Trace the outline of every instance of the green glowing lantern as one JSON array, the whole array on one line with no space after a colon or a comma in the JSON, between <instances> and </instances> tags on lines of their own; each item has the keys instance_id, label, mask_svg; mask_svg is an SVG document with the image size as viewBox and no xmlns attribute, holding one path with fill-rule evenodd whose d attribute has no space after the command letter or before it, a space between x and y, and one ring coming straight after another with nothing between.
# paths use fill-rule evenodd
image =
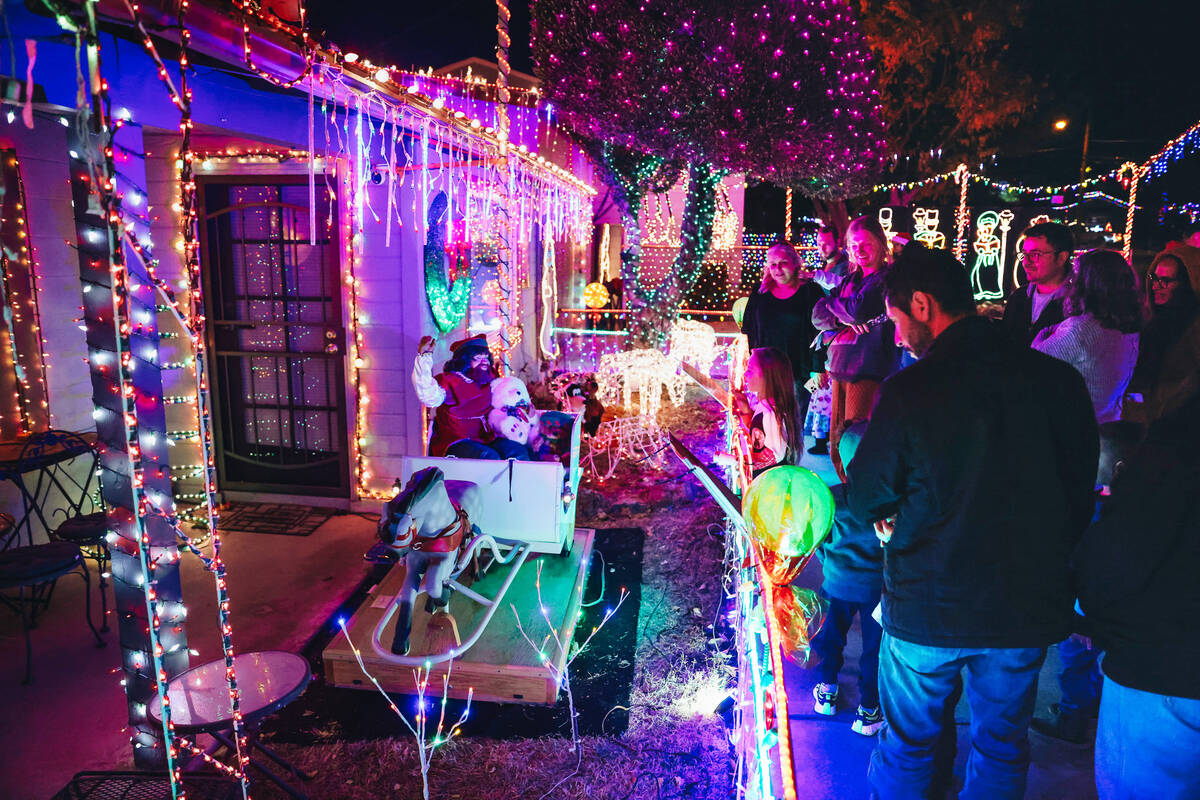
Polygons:
<instances>
[{"instance_id":1,"label":"green glowing lantern","mask_svg":"<svg viewBox=\"0 0 1200 800\"><path fill-rule=\"evenodd\" d=\"M746 306L748 301L748 297L740 297L733 302L731 310L733 318L739 329L742 327Z\"/></svg>"},{"instance_id":2,"label":"green glowing lantern","mask_svg":"<svg viewBox=\"0 0 1200 800\"><path fill-rule=\"evenodd\" d=\"M785 586L792 581L828 534L833 521L834 503L830 490L820 478L808 469L794 466L780 466L768 470L755 479L745 495L742 512L748 527L750 538L774 583Z\"/></svg>"}]
</instances>

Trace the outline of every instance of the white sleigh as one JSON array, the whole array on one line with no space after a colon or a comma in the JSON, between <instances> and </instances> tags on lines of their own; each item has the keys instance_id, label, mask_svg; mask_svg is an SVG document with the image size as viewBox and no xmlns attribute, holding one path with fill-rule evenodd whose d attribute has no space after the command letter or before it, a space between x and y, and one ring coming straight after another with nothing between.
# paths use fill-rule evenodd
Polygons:
<instances>
[{"instance_id":1,"label":"white sleigh","mask_svg":"<svg viewBox=\"0 0 1200 800\"><path fill-rule=\"evenodd\" d=\"M377 656L392 663L415 666L446 661L462 655L479 639L518 572L530 554L560 554L570 549L574 540L575 513L580 476L579 457L582 417L575 415L571 431L569 458L565 466L561 461L526 461L417 456L402 458L400 483L405 486L414 473L429 467L436 467L444 473L447 484L462 482L478 486L480 511L469 521L481 531L470 551L479 552L490 550L497 555L494 563L508 571L494 598L485 597L458 581L458 576L467 565L465 556L445 586L482 605L486 610L476 627L455 646L442 653L414 656L393 654L385 641L399 598L393 599L375 627L372 643Z\"/></svg>"}]
</instances>

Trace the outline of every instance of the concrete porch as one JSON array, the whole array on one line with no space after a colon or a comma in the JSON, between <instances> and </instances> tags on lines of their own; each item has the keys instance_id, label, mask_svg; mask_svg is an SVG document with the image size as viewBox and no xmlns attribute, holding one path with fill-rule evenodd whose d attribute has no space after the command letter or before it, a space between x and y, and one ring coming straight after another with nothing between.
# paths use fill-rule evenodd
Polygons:
<instances>
[{"instance_id":1,"label":"concrete porch","mask_svg":"<svg viewBox=\"0 0 1200 800\"><path fill-rule=\"evenodd\" d=\"M124 727L126 715L115 620L110 613L107 646L97 649L84 621L83 581L71 575L59 580L51 604L32 633L34 682L27 686L20 684L24 673L24 646L19 616L5 608L0 615L0 691L5 701L0 706L0 795L15 800L45 800L64 786L77 771L132 768L132 749ZM375 537L375 520L356 514L334 516L308 537L261 534L229 533L223 536L222 554L226 564L235 652L268 649L299 651L367 575L370 567L361 557ZM195 556L183 555L183 596L188 608L187 632L192 666L221 657L213 579ZM94 565L88 564L92 572L93 618L99 620Z\"/></svg>"}]
</instances>

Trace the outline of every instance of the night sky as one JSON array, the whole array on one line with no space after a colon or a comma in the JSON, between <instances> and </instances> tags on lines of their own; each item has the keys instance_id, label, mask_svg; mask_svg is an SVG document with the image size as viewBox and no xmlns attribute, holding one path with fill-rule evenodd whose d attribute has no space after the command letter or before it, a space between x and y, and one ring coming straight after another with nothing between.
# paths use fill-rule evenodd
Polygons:
<instances>
[{"instance_id":1,"label":"night sky","mask_svg":"<svg viewBox=\"0 0 1200 800\"><path fill-rule=\"evenodd\" d=\"M1032 0L1025 25L1013 33L1012 51L1015 64L1044 85L1035 112L999 149L997 163L986 170L993 176L1033 183L1073 181L1078 178L1084 120L1091 115L1090 165L1102 173L1127 160L1142 161L1200 117L1200 47L1195 0ZM407 68L444 65L473 56L494 60L496 5L488 0L444 0L396 3L379 0L313 0L308 6L312 28L347 49L354 49L375 61ZM531 72L528 3L514 0L511 61L515 69ZM1174 200L1200 200L1200 171L1194 158L1181 164L1159 187ZM1066 132L1053 131L1053 120L1064 117L1072 121Z\"/></svg>"}]
</instances>

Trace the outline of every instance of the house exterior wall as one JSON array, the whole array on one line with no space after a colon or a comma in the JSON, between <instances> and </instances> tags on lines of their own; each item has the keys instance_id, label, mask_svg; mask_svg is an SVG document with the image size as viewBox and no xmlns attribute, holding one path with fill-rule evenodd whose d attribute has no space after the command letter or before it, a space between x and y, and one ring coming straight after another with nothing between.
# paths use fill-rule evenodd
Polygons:
<instances>
[{"instance_id":1,"label":"house exterior wall","mask_svg":"<svg viewBox=\"0 0 1200 800\"><path fill-rule=\"evenodd\" d=\"M29 239L40 290L38 297L50 407L50 425L54 428L83 432L94 430L91 380L86 360L87 350L81 323L81 290L78 262L71 244L77 238L72 213L67 150L67 129L59 122L63 115L46 107L34 114L34 128L25 128L19 113L11 123L0 113L0 144L15 149L25 187ZM0 508L21 518L24 507L18 490L12 481L0 481ZM35 521L34 541L44 541L44 534Z\"/></svg>"},{"instance_id":2,"label":"house exterior wall","mask_svg":"<svg viewBox=\"0 0 1200 800\"><path fill-rule=\"evenodd\" d=\"M359 260L355 268L362 341L360 384L367 402L361 439L371 491L385 491L399 472L399 457L421 452L423 415L409 378L418 339L436 331L425 295L423 263L424 213L415 180L406 180L398 197L403 226L365 214ZM137 192L144 193L146 228L138 237L150 244L159 277L182 295L186 279L176 243L179 238L177 168L179 114L139 43L104 36L101 52L115 116L128 118L139 135L128 156L140 162ZM193 94L193 149L217 149L227 144L307 149L312 138L319 153L325 149L326 131L318 97L313 131L310 136L308 96L299 90L283 90L200 63L188 77ZM37 180L28 175L31 229L42 265L53 265L54 299L77 307L79 287L73 258L62 242L71 235L63 128L38 139ZM56 314L47 332L52 411L61 426L89 428L91 405L82 334L72 314ZM34 16L22 7L12 11L13 36L39 37L39 55L33 74L51 101L69 107L76 101L75 50L64 42L53 20ZM516 372L530 381L538 377L540 356L537 347L541 246L536 240L520 243L529 281L521 291L521 319L525 334L513 360ZM592 176L583 153L567 141L533 133L538 114L527 108L532 142L551 160L570 167L587 180ZM160 342L162 361L178 364L190 355L180 325L161 314L161 330L178 335ZM187 398L196 392L190 369L164 371L165 395ZM185 431L196 428L191 403L168 405L168 430ZM182 440L172 450L173 463L187 467L199 464L198 446ZM347 361L347 429L352 437L355 429L353 369ZM450 343L466 335L465 326L440 336L434 363L444 363ZM386 207L386 187L366 185L372 206L379 212ZM574 274L562 247L557 267L561 276ZM227 162L216 168L235 175L242 166ZM346 288L342 304L349 327L349 294ZM438 163L443 156L431 148L427 162ZM246 172L270 171L270 166L250 165ZM347 193L338 188L339 215ZM25 56L19 53L17 70L24 73ZM389 245L385 224L393 225ZM52 295L48 282L43 297Z\"/></svg>"}]
</instances>

